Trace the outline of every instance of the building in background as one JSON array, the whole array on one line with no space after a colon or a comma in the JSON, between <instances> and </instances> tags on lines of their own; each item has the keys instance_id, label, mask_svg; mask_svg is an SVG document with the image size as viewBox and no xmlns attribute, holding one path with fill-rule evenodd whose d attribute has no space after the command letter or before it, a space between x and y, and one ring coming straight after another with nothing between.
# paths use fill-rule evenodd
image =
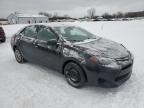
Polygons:
<instances>
[{"instance_id":1,"label":"building in background","mask_svg":"<svg viewBox=\"0 0 144 108\"><path fill-rule=\"evenodd\" d=\"M23 14L15 12L15 13L10 14L7 18L8 19L8 23L11 24L24 24L39 23L45 23L49 22L49 18L46 16L41 15L37 15Z\"/></svg>"}]
</instances>

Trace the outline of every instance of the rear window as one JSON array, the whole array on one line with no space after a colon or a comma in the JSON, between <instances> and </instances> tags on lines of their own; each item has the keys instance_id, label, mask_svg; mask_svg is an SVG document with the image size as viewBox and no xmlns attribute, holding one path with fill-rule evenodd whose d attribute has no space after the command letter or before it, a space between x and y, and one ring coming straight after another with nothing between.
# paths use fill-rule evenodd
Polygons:
<instances>
[{"instance_id":1,"label":"rear window","mask_svg":"<svg viewBox=\"0 0 144 108\"><path fill-rule=\"evenodd\" d=\"M28 26L21 32L24 36L28 37L33 38L35 38L37 33L36 30L36 26Z\"/></svg>"}]
</instances>

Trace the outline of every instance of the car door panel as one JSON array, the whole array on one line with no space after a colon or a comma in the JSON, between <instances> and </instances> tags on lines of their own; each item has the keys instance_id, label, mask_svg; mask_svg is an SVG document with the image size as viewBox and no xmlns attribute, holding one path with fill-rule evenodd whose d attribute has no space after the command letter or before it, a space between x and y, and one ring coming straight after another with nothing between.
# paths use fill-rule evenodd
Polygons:
<instances>
[{"instance_id":1,"label":"car door panel","mask_svg":"<svg viewBox=\"0 0 144 108\"><path fill-rule=\"evenodd\" d=\"M30 26L26 28L23 32L22 34L21 32L21 35L20 44L21 42L20 47L24 57L28 60L30 61L35 60L35 54L34 56L35 48L34 44L33 44L36 38L36 35L35 30L32 31L30 27L34 27L35 26ZM31 32L31 34L25 32L28 32L26 31L30 29L32 33L33 32L33 35ZM29 35L31 36L28 36Z\"/></svg>"},{"instance_id":2,"label":"car door panel","mask_svg":"<svg viewBox=\"0 0 144 108\"><path fill-rule=\"evenodd\" d=\"M34 38L30 38L23 36L22 35L21 39L20 43L21 42L20 46L21 44L21 49L24 56L29 59L33 59L31 58L33 54L34 45L33 47Z\"/></svg>"},{"instance_id":3,"label":"car door panel","mask_svg":"<svg viewBox=\"0 0 144 108\"><path fill-rule=\"evenodd\" d=\"M38 61L42 62L41 63L50 67L56 68L60 67L61 55L61 53L59 47L55 48L57 47L48 46L46 42L42 41L37 41L37 44L35 45L37 50L37 53L40 55L37 55Z\"/></svg>"},{"instance_id":4,"label":"car door panel","mask_svg":"<svg viewBox=\"0 0 144 108\"><path fill-rule=\"evenodd\" d=\"M37 49L37 53L39 54L37 58L39 59L39 61L48 66L54 68L59 68L60 67L61 57L61 52L60 48L61 50L61 45L51 46L53 45L48 45L46 40L38 39L37 40L37 44L35 45Z\"/></svg>"}]
</instances>

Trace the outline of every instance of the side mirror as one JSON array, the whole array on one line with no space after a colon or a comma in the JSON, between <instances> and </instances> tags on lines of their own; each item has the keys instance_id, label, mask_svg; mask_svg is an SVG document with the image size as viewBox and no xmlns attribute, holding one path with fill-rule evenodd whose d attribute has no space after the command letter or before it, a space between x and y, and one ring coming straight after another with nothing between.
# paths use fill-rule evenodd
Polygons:
<instances>
[{"instance_id":1,"label":"side mirror","mask_svg":"<svg viewBox=\"0 0 144 108\"><path fill-rule=\"evenodd\" d=\"M52 39L48 41L47 40L47 45L49 45L53 46L57 45L57 40L56 39Z\"/></svg>"}]
</instances>

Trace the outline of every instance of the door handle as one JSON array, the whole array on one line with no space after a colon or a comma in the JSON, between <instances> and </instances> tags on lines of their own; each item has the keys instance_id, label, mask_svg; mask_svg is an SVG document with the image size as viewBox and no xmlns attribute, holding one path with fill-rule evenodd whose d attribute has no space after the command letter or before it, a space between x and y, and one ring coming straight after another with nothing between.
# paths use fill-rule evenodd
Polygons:
<instances>
[{"instance_id":1,"label":"door handle","mask_svg":"<svg viewBox=\"0 0 144 108\"><path fill-rule=\"evenodd\" d=\"M33 40L33 45L36 45L38 43L37 40Z\"/></svg>"}]
</instances>

